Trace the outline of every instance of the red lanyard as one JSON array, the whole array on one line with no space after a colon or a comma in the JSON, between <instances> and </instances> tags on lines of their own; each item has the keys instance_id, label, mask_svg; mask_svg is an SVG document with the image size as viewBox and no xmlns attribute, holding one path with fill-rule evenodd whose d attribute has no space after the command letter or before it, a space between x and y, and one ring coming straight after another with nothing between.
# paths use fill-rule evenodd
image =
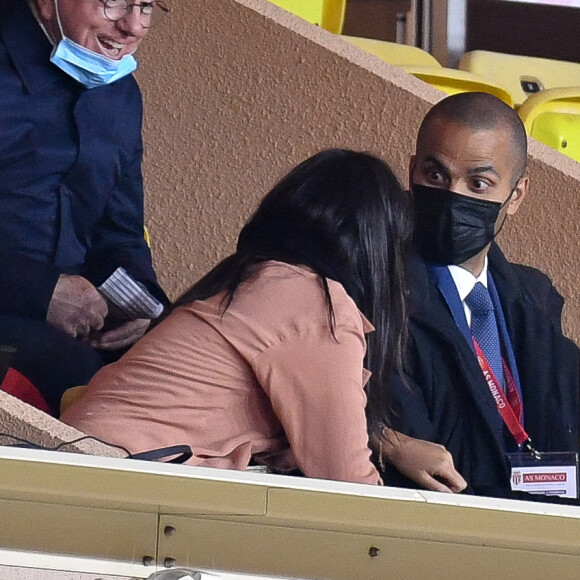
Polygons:
<instances>
[{"instance_id":1,"label":"red lanyard","mask_svg":"<svg viewBox=\"0 0 580 580\"><path fill-rule=\"evenodd\" d=\"M522 424L522 403L521 398L512 375L504 359L502 359L504 373L506 381L506 385L507 397L498 382L486 358L476 340L473 339L478 361L484 375L485 380L494 399L498 410L504 422L519 445L531 441Z\"/></svg>"}]
</instances>

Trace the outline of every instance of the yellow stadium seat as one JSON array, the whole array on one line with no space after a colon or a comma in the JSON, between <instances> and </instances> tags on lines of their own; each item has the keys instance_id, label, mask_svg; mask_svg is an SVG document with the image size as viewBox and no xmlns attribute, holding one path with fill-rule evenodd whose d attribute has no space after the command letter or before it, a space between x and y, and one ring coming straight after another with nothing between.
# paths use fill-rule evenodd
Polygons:
<instances>
[{"instance_id":1,"label":"yellow stadium seat","mask_svg":"<svg viewBox=\"0 0 580 580\"><path fill-rule=\"evenodd\" d=\"M325 0L322 15L322 28L327 30L336 34L340 34L343 29L345 17L347 0Z\"/></svg>"},{"instance_id":2,"label":"yellow stadium seat","mask_svg":"<svg viewBox=\"0 0 580 580\"><path fill-rule=\"evenodd\" d=\"M342 35L341 37L348 42L359 47L365 51L378 57L388 63L397 66L429 66L442 68L440 63L429 53L417 47L413 46L380 40Z\"/></svg>"},{"instance_id":3,"label":"yellow stadium seat","mask_svg":"<svg viewBox=\"0 0 580 580\"><path fill-rule=\"evenodd\" d=\"M300 17L327 30L336 34L341 34L343 26L346 8L346 0L271 0L269 1Z\"/></svg>"},{"instance_id":4,"label":"yellow stadium seat","mask_svg":"<svg viewBox=\"0 0 580 580\"><path fill-rule=\"evenodd\" d=\"M515 106L519 107L529 96L542 90L564 87L580 86L580 63L576 63L549 59L507 54L476 50L465 54L461 59L459 65L460 69L481 75L504 86L511 93Z\"/></svg>"},{"instance_id":5,"label":"yellow stadium seat","mask_svg":"<svg viewBox=\"0 0 580 580\"><path fill-rule=\"evenodd\" d=\"M509 92L504 88L480 76L465 71L447 68L408 66L401 66L402 69L416 77L432 85L448 94L453 94L467 92L484 92L492 94L513 108L513 101Z\"/></svg>"},{"instance_id":6,"label":"yellow stadium seat","mask_svg":"<svg viewBox=\"0 0 580 580\"><path fill-rule=\"evenodd\" d=\"M80 385L68 389L63 393L60 404L60 413L61 415L69 408L75 403L80 400L85 396L87 389L87 385Z\"/></svg>"},{"instance_id":7,"label":"yellow stadium seat","mask_svg":"<svg viewBox=\"0 0 580 580\"><path fill-rule=\"evenodd\" d=\"M506 89L483 77L464 71L442 67L438 61L429 53L417 47L385 41L343 35L341 38L392 65L399 67L418 78L449 94L480 91L492 94L508 104L513 107L513 101L510 94Z\"/></svg>"},{"instance_id":8,"label":"yellow stadium seat","mask_svg":"<svg viewBox=\"0 0 580 580\"><path fill-rule=\"evenodd\" d=\"M518 109L518 113L524 124L528 135L540 141L579 162L580 162L580 86L566 88L545 90L528 97L522 106Z\"/></svg>"},{"instance_id":9,"label":"yellow stadium seat","mask_svg":"<svg viewBox=\"0 0 580 580\"><path fill-rule=\"evenodd\" d=\"M144 228L144 238L148 247L151 248L151 237L148 229L145 225Z\"/></svg>"}]
</instances>

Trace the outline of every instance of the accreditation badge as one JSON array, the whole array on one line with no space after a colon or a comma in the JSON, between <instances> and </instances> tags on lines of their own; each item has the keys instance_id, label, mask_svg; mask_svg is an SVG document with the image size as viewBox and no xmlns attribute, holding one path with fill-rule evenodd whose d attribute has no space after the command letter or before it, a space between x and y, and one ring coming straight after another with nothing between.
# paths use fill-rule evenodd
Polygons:
<instances>
[{"instance_id":1,"label":"accreditation badge","mask_svg":"<svg viewBox=\"0 0 580 580\"><path fill-rule=\"evenodd\" d=\"M578 498L578 453L570 452L555 452L535 453L525 452L523 453L510 453L506 454L511 466L511 475L510 482L512 491L521 491L534 494L572 498Z\"/></svg>"}]
</instances>

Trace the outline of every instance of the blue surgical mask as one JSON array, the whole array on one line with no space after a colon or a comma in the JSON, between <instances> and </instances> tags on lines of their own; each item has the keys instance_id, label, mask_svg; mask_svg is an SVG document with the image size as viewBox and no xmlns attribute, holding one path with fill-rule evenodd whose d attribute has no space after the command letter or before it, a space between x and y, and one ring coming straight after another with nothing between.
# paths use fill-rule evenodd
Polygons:
<instances>
[{"instance_id":1,"label":"blue surgical mask","mask_svg":"<svg viewBox=\"0 0 580 580\"><path fill-rule=\"evenodd\" d=\"M60 68L66 73L89 89L112 83L130 74L137 68L137 63L133 55L126 55L118 60L111 59L88 49L76 43L63 35L61 40L55 47L50 57L51 62Z\"/></svg>"},{"instance_id":2,"label":"blue surgical mask","mask_svg":"<svg viewBox=\"0 0 580 580\"><path fill-rule=\"evenodd\" d=\"M125 55L121 59L115 60L90 50L74 42L64 34L59 12L58 0L55 0L55 8L61 39L52 51L50 61L88 89L110 84L132 73L137 67L137 63L133 55Z\"/></svg>"}]
</instances>

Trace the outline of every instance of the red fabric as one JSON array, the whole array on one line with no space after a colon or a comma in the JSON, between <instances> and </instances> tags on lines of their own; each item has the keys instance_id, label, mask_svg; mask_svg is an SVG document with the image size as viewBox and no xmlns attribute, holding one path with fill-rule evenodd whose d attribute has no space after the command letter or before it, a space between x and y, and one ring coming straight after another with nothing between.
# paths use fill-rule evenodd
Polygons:
<instances>
[{"instance_id":1,"label":"red fabric","mask_svg":"<svg viewBox=\"0 0 580 580\"><path fill-rule=\"evenodd\" d=\"M50 414L51 412L49 407L40 393L30 381L20 373L10 367L0 387L1 390L46 413Z\"/></svg>"}]
</instances>

